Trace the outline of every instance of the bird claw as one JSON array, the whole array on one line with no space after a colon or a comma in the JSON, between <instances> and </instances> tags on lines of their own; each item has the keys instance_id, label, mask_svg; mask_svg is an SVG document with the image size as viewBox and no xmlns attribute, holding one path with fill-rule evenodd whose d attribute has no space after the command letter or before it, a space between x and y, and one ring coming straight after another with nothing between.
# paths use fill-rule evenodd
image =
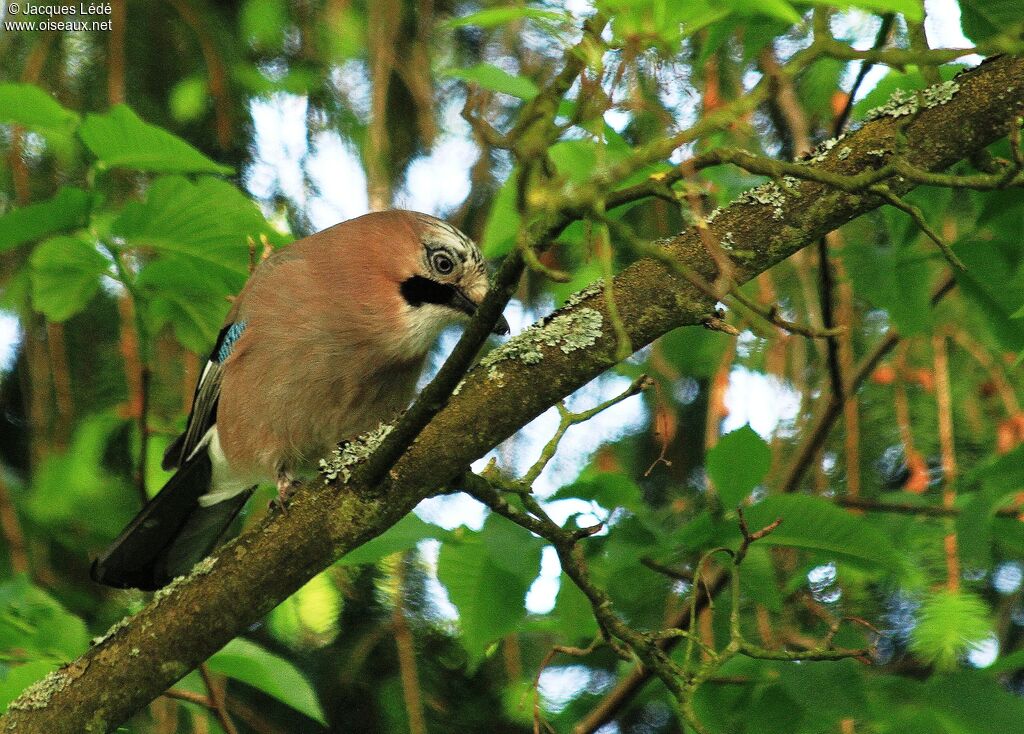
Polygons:
<instances>
[{"instance_id":1,"label":"bird claw","mask_svg":"<svg viewBox=\"0 0 1024 734\"><path fill-rule=\"evenodd\" d=\"M271 501L271 507L279 510L283 513L287 513L287 506L291 499L302 484L301 480L296 479L286 474L281 474L277 480L277 497Z\"/></svg>"}]
</instances>

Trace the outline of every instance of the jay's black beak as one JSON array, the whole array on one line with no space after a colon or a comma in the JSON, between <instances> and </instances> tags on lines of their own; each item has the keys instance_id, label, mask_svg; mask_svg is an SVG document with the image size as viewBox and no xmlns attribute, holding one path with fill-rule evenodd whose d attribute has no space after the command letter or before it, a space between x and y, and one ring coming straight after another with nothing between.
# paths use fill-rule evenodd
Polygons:
<instances>
[{"instance_id":1,"label":"jay's black beak","mask_svg":"<svg viewBox=\"0 0 1024 734\"><path fill-rule=\"evenodd\" d=\"M427 303L443 305L462 312L472 317L477 311L479 304L470 299L462 290L450 284L441 283L419 276L414 276L400 283L400 293L410 306L417 307ZM507 335L510 330L507 320L502 315L495 325L492 333L499 335Z\"/></svg>"},{"instance_id":2,"label":"jay's black beak","mask_svg":"<svg viewBox=\"0 0 1024 734\"><path fill-rule=\"evenodd\" d=\"M448 305L464 312L471 316L475 314L478 308L479 304L474 302L459 289L455 288L452 291L452 297ZM509 324L502 314L492 330L492 333L496 335L505 335L509 334L510 330Z\"/></svg>"},{"instance_id":3,"label":"jay's black beak","mask_svg":"<svg viewBox=\"0 0 1024 734\"><path fill-rule=\"evenodd\" d=\"M504 315L501 315L491 332L496 335L508 335L510 332L510 327Z\"/></svg>"}]
</instances>

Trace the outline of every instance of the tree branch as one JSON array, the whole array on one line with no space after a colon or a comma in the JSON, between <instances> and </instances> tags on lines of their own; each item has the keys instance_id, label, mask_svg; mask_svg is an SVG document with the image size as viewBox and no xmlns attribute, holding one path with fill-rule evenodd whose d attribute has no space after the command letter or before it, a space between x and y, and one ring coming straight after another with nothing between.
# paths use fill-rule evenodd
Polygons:
<instances>
[{"instance_id":1,"label":"tree branch","mask_svg":"<svg viewBox=\"0 0 1024 734\"><path fill-rule=\"evenodd\" d=\"M0 731L54 734L109 732L339 557L385 531L422 500L459 474L463 468L548 408L613 365L618 341L611 328L602 292L588 293L496 352L465 377L460 390L430 422L381 481L373 485L339 483L298 493L286 514L275 514L219 551L155 597L150 604L81 657L27 690L0 720ZM710 225L720 241L734 243L728 251L738 283L746 281L841 225L884 203L876 194L839 191L819 182L796 182L767 204L744 199L723 211ZM941 170L1004 136L1024 107L1024 58L999 57L959 77L959 91L946 102L924 110L903 130L907 138L905 157L920 169ZM715 305L689 282L653 260L645 258L618 274L612 285L620 316L635 349L642 347L673 328L702 323ZM866 170L879 165L872 151L894 147L899 121L882 116L845 139L846 155L828 155L816 165L838 172ZM666 251L709 280L717 272L696 231L688 229L665 244ZM909 181L890 180L890 188L899 195L913 186Z\"/></svg>"}]
</instances>

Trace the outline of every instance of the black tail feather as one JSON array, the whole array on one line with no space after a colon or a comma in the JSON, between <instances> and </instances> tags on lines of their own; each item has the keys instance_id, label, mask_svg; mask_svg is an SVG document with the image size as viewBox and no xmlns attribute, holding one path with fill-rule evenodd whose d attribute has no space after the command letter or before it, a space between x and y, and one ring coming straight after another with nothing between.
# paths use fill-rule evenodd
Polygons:
<instances>
[{"instance_id":1,"label":"black tail feather","mask_svg":"<svg viewBox=\"0 0 1024 734\"><path fill-rule=\"evenodd\" d=\"M105 552L93 562L90 574L94 581L119 588L157 589L169 583L175 576L187 573L196 562L211 552L226 533L231 523L250 495L251 490L209 507L199 506L198 499L210 489L212 466L207 451L200 451L187 460L155 497L149 501Z\"/></svg>"}]
</instances>

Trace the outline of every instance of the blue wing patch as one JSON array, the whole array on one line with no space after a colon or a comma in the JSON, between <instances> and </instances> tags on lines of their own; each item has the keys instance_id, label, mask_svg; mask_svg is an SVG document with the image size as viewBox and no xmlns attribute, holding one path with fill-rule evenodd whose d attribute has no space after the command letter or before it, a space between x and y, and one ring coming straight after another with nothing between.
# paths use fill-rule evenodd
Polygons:
<instances>
[{"instance_id":1,"label":"blue wing patch","mask_svg":"<svg viewBox=\"0 0 1024 734\"><path fill-rule=\"evenodd\" d=\"M246 328L246 321L242 320L231 324L222 332L222 337L214 355L214 360L218 363L222 363L229 357L233 350L235 344Z\"/></svg>"}]
</instances>

